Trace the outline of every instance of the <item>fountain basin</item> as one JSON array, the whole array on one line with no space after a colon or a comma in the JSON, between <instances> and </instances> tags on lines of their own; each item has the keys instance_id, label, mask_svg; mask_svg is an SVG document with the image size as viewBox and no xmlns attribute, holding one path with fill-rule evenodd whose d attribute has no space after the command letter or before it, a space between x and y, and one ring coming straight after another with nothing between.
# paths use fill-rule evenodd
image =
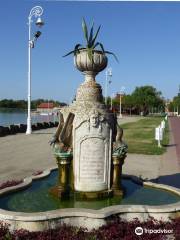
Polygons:
<instances>
[{"instance_id":1,"label":"fountain basin","mask_svg":"<svg viewBox=\"0 0 180 240\"><path fill-rule=\"evenodd\" d=\"M22 209L23 199L26 194L21 196L24 192L31 195L32 199L34 199L33 191L37 190L40 182L44 182L48 183L48 187L51 187L57 177L55 171L51 171L56 168L53 168L43 172L43 174L24 179L23 183L13 187L10 187L0 191L0 220L1 220L10 224L12 229L26 229L32 231L39 231L55 227L62 223L80 227L84 227L90 230L94 228L97 228L106 223L106 220L113 215L118 215L123 219L130 220L136 217L143 221L151 216L158 220L162 219L162 220L166 221L170 218L174 218L180 215L180 190L176 188L165 185L148 182L142 183L138 178L130 176L124 176L125 178L123 185L128 183L131 189L128 190L124 199L122 201L119 197L98 201L70 201L68 206L67 202L60 201L58 203L56 199L52 199L55 203L55 205L44 208L37 207L31 212L30 208ZM155 200L157 201L156 191L159 191L160 200L159 205L154 205L153 199L148 203L147 199L144 199L144 205L141 201L142 198L140 193L145 190L145 196L153 194ZM40 202L42 206L43 200L47 197L47 193L42 199L34 202L34 206ZM34 180L43 178L49 175L51 175L43 180L35 181ZM17 207L14 208L12 202L15 201ZM55 209L61 205L65 208L57 209ZM14 197L17 192L18 197ZM134 188L134 192L132 193L132 188ZM131 194L127 195L129 190ZM164 194L164 200L161 199ZM26 207L29 203L24 204ZM143 183L143 187L139 185ZM51 179L49 183L48 178ZM132 179L130 181L126 179ZM11 192L16 192L15 194Z\"/></svg>"}]
</instances>

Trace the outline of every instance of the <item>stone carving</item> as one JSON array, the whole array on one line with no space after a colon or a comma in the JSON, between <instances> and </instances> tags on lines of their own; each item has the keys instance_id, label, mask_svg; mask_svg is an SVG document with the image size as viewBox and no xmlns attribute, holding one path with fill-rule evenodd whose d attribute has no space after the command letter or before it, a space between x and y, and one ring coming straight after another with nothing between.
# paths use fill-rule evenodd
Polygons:
<instances>
[{"instance_id":1,"label":"stone carving","mask_svg":"<svg viewBox=\"0 0 180 240\"><path fill-rule=\"evenodd\" d=\"M128 147L126 143L122 141L123 134L123 130L117 123L116 125L117 130L116 133L116 140L113 144L112 164L112 184L111 189L113 190L113 194L118 196L122 196L124 193L124 191L121 183L122 175L122 165L124 164L124 160L126 157Z\"/></svg>"},{"instance_id":2,"label":"stone carving","mask_svg":"<svg viewBox=\"0 0 180 240\"><path fill-rule=\"evenodd\" d=\"M126 143L122 140L123 134L123 130L117 123L117 131L116 140L113 144L113 155L115 155L119 157L120 158L125 158L127 153L128 147Z\"/></svg>"},{"instance_id":3,"label":"stone carving","mask_svg":"<svg viewBox=\"0 0 180 240\"><path fill-rule=\"evenodd\" d=\"M94 129L98 129L98 132L101 132L102 130L102 123L104 119L105 118L101 115L100 115L98 111L94 109L94 110L91 111L90 114L88 121L89 121L89 131L93 131Z\"/></svg>"},{"instance_id":4,"label":"stone carving","mask_svg":"<svg viewBox=\"0 0 180 240\"><path fill-rule=\"evenodd\" d=\"M67 117L65 122L64 119L63 115L60 111L59 114L59 124L55 133L50 143L53 147L54 153L58 167L58 184L50 189L50 192L55 196L59 198L68 198L70 195L70 188L71 190L70 183L71 173L70 168L71 170L72 150L72 130L73 126L74 114L70 112Z\"/></svg>"},{"instance_id":5,"label":"stone carving","mask_svg":"<svg viewBox=\"0 0 180 240\"><path fill-rule=\"evenodd\" d=\"M72 152L72 130L73 126L74 114L73 113L69 113L67 118L65 122L64 121L63 115L60 111L59 113L59 124L57 128L56 132L53 137L51 141L50 140L50 145L52 145L53 144L55 152Z\"/></svg>"},{"instance_id":6,"label":"stone carving","mask_svg":"<svg viewBox=\"0 0 180 240\"><path fill-rule=\"evenodd\" d=\"M103 99L101 86L93 80L92 79L87 81L86 81L80 85L81 86L77 89L76 100L77 101L89 101L98 102L102 102Z\"/></svg>"}]
</instances>

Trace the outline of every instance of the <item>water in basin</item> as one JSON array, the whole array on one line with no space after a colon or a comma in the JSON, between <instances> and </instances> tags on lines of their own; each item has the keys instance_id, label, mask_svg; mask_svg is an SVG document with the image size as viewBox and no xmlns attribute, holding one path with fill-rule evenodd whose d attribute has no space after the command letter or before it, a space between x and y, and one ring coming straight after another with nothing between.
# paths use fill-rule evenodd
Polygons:
<instances>
[{"instance_id":1,"label":"water in basin","mask_svg":"<svg viewBox=\"0 0 180 240\"><path fill-rule=\"evenodd\" d=\"M78 200L73 196L68 200L60 200L56 199L49 194L49 189L55 185L57 181L57 171L54 171L47 177L39 180L33 181L32 185L26 189L5 195L0 198L0 208L12 211L25 212L37 212L53 210L63 208L78 208L99 209L110 206L114 205L125 204L135 205L139 204L148 205L161 205L174 203L180 200L179 196L171 192L160 189L147 187L142 186L131 181L132 180L122 179L122 183L126 190L125 196L121 199L120 197L116 196L108 199L98 200L94 200L88 201Z\"/></svg>"}]
</instances>

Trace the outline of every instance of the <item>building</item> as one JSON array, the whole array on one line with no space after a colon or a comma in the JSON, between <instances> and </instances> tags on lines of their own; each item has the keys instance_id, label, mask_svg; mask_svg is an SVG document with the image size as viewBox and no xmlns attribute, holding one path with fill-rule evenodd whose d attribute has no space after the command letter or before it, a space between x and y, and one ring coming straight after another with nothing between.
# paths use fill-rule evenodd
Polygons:
<instances>
[{"instance_id":1,"label":"building","mask_svg":"<svg viewBox=\"0 0 180 240\"><path fill-rule=\"evenodd\" d=\"M41 113L51 113L52 115L53 111L54 107L55 107L54 103L49 102L47 103L42 103L37 107L37 111Z\"/></svg>"}]
</instances>

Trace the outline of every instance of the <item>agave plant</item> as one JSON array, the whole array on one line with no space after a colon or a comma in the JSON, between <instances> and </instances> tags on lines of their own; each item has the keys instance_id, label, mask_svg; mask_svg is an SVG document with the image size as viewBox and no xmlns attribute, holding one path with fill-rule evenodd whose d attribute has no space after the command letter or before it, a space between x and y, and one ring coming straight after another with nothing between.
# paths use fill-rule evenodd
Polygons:
<instances>
[{"instance_id":1,"label":"agave plant","mask_svg":"<svg viewBox=\"0 0 180 240\"><path fill-rule=\"evenodd\" d=\"M83 17L82 23L82 27L84 35L86 41L86 45L84 48L84 46L80 44L76 44L74 50L71 51L62 57L65 57L71 54L77 55L75 54L79 53L79 50L84 49L86 49L88 54L88 56L91 62L93 62L93 51L99 46L101 51L105 54L109 54L113 55L117 62L118 60L116 56L113 52L105 51L102 43L98 42L96 42L97 37L99 33L101 26L101 24L98 28L95 34L94 33L94 21L92 24L89 35L87 25L84 18Z\"/></svg>"}]
</instances>

